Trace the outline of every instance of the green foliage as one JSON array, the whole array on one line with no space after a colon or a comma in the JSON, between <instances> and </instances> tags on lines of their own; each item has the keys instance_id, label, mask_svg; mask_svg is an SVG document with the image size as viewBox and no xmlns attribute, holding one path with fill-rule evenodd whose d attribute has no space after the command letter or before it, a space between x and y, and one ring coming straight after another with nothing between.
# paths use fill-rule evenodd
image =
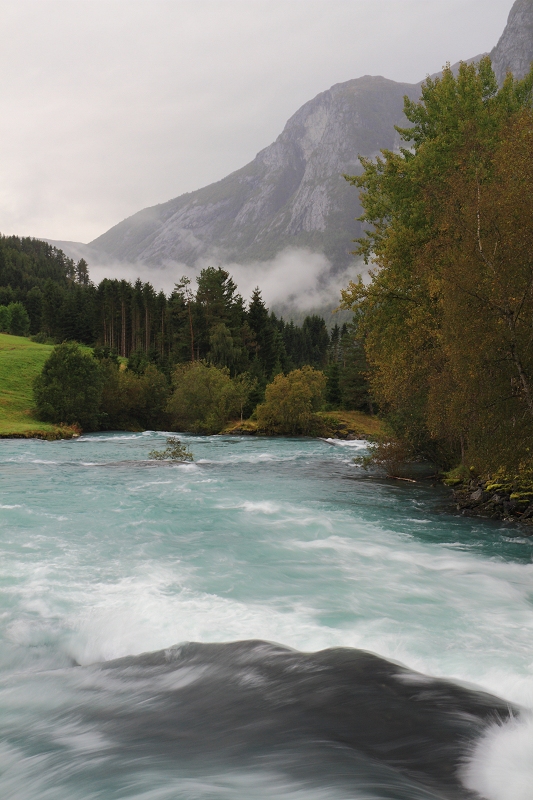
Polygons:
<instances>
[{"instance_id":1,"label":"green foliage","mask_svg":"<svg viewBox=\"0 0 533 800\"><path fill-rule=\"evenodd\" d=\"M166 460L184 462L190 462L194 460L192 453L180 441L177 437L168 437L166 440L167 447L162 451L154 450L150 451L149 458L157 460Z\"/></svg>"},{"instance_id":2,"label":"green foliage","mask_svg":"<svg viewBox=\"0 0 533 800\"><path fill-rule=\"evenodd\" d=\"M456 486L468 481L472 476L472 472L462 463L446 473L443 481L446 486Z\"/></svg>"},{"instance_id":3,"label":"green foliage","mask_svg":"<svg viewBox=\"0 0 533 800\"><path fill-rule=\"evenodd\" d=\"M44 365L41 373L34 381L34 398L37 411L41 419L55 423L78 424L85 430L95 430L98 426L99 408L102 389L102 374L98 363L91 354L84 352L75 342L65 342L55 347Z\"/></svg>"},{"instance_id":4,"label":"green foliage","mask_svg":"<svg viewBox=\"0 0 533 800\"><path fill-rule=\"evenodd\" d=\"M251 390L252 385L246 376L233 380L227 367L219 368L206 362L195 362L189 365L181 365L176 368L173 374L174 391L167 404L167 411L170 415L172 427L176 430L182 430L208 434L219 433L229 420L241 414Z\"/></svg>"},{"instance_id":5,"label":"green foliage","mask_svg":"<svg viewBox=\"0 0 533 800\"><path fill-rule=\"evenodd\" d=\"M137 375L142 375L150 363L148 355L141 349L136 349L130 355L127 364L127 369L136 374Z\"/></svg>"},{"instance_id":6,"label":"green foliage","mask_svg":"<svg viewBox=\"0 0 533 800\"><path fill-rule=\"evenodd\" d=\"M200 272L195 291L189 279L183 278L168 298L148 283L104 279L97 287L90 282L88 264L82 259L76 264L61 251L38 240L0 237L0 330L31 336L34 342L43 344L74 341L94 348L94 355L100 365L103 387L98 423L92 415L84 427L120 428L167 427L170 420L165 410L168 398L170 377L177 364L194 367L193 373L198 377L205 366L228 372L221 397L206 411L202 401L197 407L201 410L177 414L182 423L204 431L218 430L229 417L248 416L264 398L267 383L277 375L309 364L325 369L332 358L329 335L323 319L315 315L307 316L300 327L271 315L256 288L247 309L228 271L210 266ZM127 369L119 368L118 358L127 361ZM342 374L345 367L339 362L337 369Z\"/></svg>"},{"instance_id":7,"label":"green foliage","mask_svg":"<svg viewBox=\"0 0 533 800\"><path fill-rule=\"evenodd\" d=\"M148 364L144 372L139 374L121 368L115 358L104 358L101 362L103 385L100 409L100 426L108 430L132 429L137 430L148 429L155 430L167 427L168 419L165 410L169 395L169 386L165 377L153 364Z\"/></svg>"},{"instance_id":8,"label":"green foliage","mask_svg":"<svg viewBox=\"0 0 533 800\"><path fill-rule=\"evenodd\" d=\"M348 179L361 189L367 235L358 241L360 253L374 263L371 284L352 283L343 294L343 305L356 313L358 338L364 345L369 366L371 389L397 437L416 451L447 469L461 461L482 473L502 466L511 472L532 461L528 446L533 436L533 261L533 229L529 210L533 204L533 116L531 99L533 71L521 82L509 76L499 90L488 58L475 65L462 64L456 77L448 67L440 78L426 81L419 104L406 100L405 113L413 127L399 131L407 146L398 153L384 151L376 161L363 161L364 173Z\"/></svg>"},{"instance_id":9,"label":"green foliage","mask_svg":"<svg viewBox=\"0 0 533 800\"><path fill-rule=\"evenodd\" d=\"M13 302L7 308L9 316L9 328L8 332L12 335L23 336L28 336L30 331L30 319L27 311L21 302Z\"/></svg>"},{"instance_id":10,"label":"green foliage","mask_svg":"<svg viewBox=\"0 0 533 800\"><path fill-rule=\"evenodd\" d=\"M231 370L235 365L238 360L241 351L236 347L230 330L225 323L220 322L212 326L209 340L210 344L209 357L209 361L218 367L225 367Z\"/></svg>"},{"instance_id":11,"label":"green foliage","mask_svg":"<svg viewBox=\"0 0 533 800\"><path fill-rule=\"evenodd\" d=\"M306 366L301 369L294 370L287 375L280 374L275 377L274 381L267 386L265 396L265 402L257 407L256 414L258 428L268 433L273 433L293 435L310 433L315 422L315 412L320 410L324 405L326 386L326 375L310 366Z\"/></svg>"},{"instance_id":12,"label":"green foliage","mask_svg":"<svg viewBox=\"0 0 533 800\"><path fill-rule=\"evenodd\" d=\"M405 477L406 472L411 464L417 460L416 453L410 444L404 439L399 439L394 436L389 434L380 437L370 445L367 455L353 458L354 463L366 469L373 467L378 467L386 471L388 477Z\"/></svg>"},{"instance_id":13,"label":"green foliage","mask_svg":"<svg viewBox=\"0 0 533 800\"><path fill-rule=\"evenodd\" d=\"M42 289L46 281L50 279L54 282L66 287L69 281L68 277L74 269L74 262L65 256L62 251L43 241L29 238L21 238L14 236L0 236L0 287L10 287L13 293L20 292L26 293L34 287L38 287ZM0 302L7 305L11 301L15 301L16 297L12 296L6 302L6 298L0 298Z\"/></svg>"},{"instance_id":14,"label":"green foliage","mask_svg":"<svg viewBox=\"0 0 533 800\"><path fill-rule=\"evenodd\" d=\"M50 433L56 428L52 424L42 423L36 417L33 408L33 381L40 373L46 360L52 352L52 346L34 343L28 339L0 333L0 434L22 433L39 430Z\"/></svg>"},{"instance_id":15,"label":"green foliage","mask_svg":"<svg viewBox=\"0 0 533 800\"><path fill-rule=\"evenodd\" d=\"M333 361L328 367L325 372L326 376L326 400L330 408L335 409L340 408L342 397L340 383L340 375L341 371L339 363L337 361Z\"/></svg>"},{"instance_id":16,"label":"green foliage","mask_svg":"<svg viewBox=\"0 0 533 800\"><path fill-rule=\"evenodd\" d=\"M30 329L30 321L29 316L23 304L19 302L11 302L6 306L0 306L0 332L8 333L12 335L21 336L28 336Z\"/></svg>"},{"instance_id":17,"label":"green foliage","mask_svg":"<svg viewBox=\"0 0 533 800\"><path fill-rule=\"evenodd\" d=\"M4 305L0 305L0 333L7 333L9 332L11 316L8 306Z\"/></svg>"}]
</instances>

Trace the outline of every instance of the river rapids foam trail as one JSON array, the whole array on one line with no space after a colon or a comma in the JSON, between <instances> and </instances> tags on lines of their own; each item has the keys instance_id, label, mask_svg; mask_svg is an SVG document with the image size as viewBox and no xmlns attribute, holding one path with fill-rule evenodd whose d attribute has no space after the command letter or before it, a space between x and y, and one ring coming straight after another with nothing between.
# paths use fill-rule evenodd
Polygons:
<instances>
[{"instance_id":1,"label":"river rapids foam trail","mask_svg":"<svg viewBox=\"0 0 533 800\"><path fill-rule=\"evenodd\" d=\"M488 800L533 800L533 540L514 527L448 515L445 491L427 484L401 485L364 474L352 461L364 442L183 436L196 461L185 465L149 462L148 453L164 441L164 433L90 435L71 442L0 441L0 536L3 563L0 580L0 797L11 800L75 800L134 798L141 800L227 800L279 798L294 800L419 800L484 797Z\"/></svg>"}]
</instances>

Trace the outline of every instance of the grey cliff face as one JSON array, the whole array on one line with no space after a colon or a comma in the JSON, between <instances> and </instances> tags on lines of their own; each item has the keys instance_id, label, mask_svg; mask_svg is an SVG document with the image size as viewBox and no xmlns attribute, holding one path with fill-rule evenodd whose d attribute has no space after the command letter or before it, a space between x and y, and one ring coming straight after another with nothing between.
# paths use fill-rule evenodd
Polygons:
<instances>
[{"instance_id":1,"label":"grey cliff face","mask_svg":"<svg viewBox=\"0 0 533 800\"><path fill-rule=\"evenodd\" d=\"M506 27L498 43L491 53L494 69L500 85L509 71L517 78L523 78L528 71L533 60L533 0L516 0L510 12Z\"/></svg>"},{"instance_id":2,"label":"grey cliff face","mask_svg":"<svg viewBox=\"0 0 533 800\"><path fill-rule=\"evenodd\" d=\"M404 123L403 98L419 99L421 84L402 84L380 77L365 76L332 87L304 105L290 118L278 139L259 153L252 162L218 182L160 205L145 209L120 223L92 242L90 252L121 261L141 262L150 267L176 262L195 267L199 259L209 259L213 263L267 261L286 247L306 247L327 256L337 271L352 263L353 239L361 235L361 224L355 221L361 212L357 191L343 180L343 173L354 174L361 169L358 156L373 157L382 149L393 149L400 143L393 126ZM491 55L500 83L508 70L522 78L533 59L533 0L516 0L511 10L505 31Z\"/></svg>"},{"instance_id":3,"label":"grey cliff face","mask_svg":"<svg viewBox=\"0 0 533 800\"><path fill-rule=\"evenodd\" d=\"M327 255L335 267L341 268L352 261L353 238L360 233L360 225L354 220L360 213L357 191L348 185L342 176L360 171L358 155L373 156L383 148L394 148L398 138L393 126L403 121L403 96L419 97L419 85L401 84L379 77L366 76L332 87L307 103L293 115L276 141L258 154L252 162L219 182L135 214L92 242L91 246L118 260L140 261L150 265L178 262L193 265L200 257L208 257L219 262L266 260L288 246L307 247Z\"/></svg>"}]
</instances>

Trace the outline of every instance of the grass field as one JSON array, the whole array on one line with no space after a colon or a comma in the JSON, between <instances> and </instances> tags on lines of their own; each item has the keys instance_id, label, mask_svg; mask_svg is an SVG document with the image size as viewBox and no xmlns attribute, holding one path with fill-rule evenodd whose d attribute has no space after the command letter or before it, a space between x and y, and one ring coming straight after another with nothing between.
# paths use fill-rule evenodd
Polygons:
<instances>
[{"instance_id":1,"label":"grass field","mask_svg":"<svg viewBox=\"0 0 533 800\"><path fill-rule=\"evenodd\" d=\"M34 343L29 339L23 337L0 334L0 436L20 435L24 436L39 435L54 438L58 435L69 434L67 428L63 431L56 425L39 421L34 415L32 391L33 380L41 371L44 363L52 351L53 346Z\"/></svg>"}]
</instances>

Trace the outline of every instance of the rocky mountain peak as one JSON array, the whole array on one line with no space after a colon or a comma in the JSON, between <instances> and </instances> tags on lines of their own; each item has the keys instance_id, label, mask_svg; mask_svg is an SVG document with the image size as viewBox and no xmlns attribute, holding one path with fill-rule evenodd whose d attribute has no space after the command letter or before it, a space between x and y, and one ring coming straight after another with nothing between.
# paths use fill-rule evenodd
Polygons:
<instances>
[{"instance_id":1,"label":"rocky mountain peak","mask_svg":"<svg viewBox=\"0 0 533 800\"><path fill-rule=\"evenodd\" d=\"M286 248L301 248L326 256L334 271L341 271L353 262L353 239L361 234L361 224L355 220L361 212L356 191L343 180L343 173L353 174L360 169L358 156L373 157L383 148L393 149L399 144L394 126L404 123L403 102L405 94L414 100L419 98L421 84L403 84L377 76L365 76L330 87L302 106L288 121L276 141L260 152L252 162L218 182L151 208L147 208L118 224L91 243L91 253L100 253L103 259L134 262L152 266L178 264L196 267L208 259L214 263L235 263L268 262ZM533 0L515 0L506 27L491 56L500 83L510 69L519 78L526 74L533 59Z\"/></svg>"},{"instance_id":2,"label":"rocky mountain peak","mask_svg":"<svg viewBox=\"0 0 533 800\"><path fill-rule=\"evenodd\" d=\"M529 70L533 57L533 0L516 0L511 9L505 29L500 39L491 54L494 69L499 82L502 83L508 71L513 73L516 78L522 78Z\"/></svg>"},{"instance_id":3,"label":"rocky mountain peak","mask_svg":"<svg viewBox=\"0 0 533 800\"><path fill-rule=\"evenodd\" d=\"M179 262L191 266L206 258L225 263L269 260L285 248L305 248L325 254L335 270L352 263L353 237L360 234L360 224L354 220L360 213L357 192L344 181L343 173L351 174L359 169L358 155L373 156L383 148L394 148L397 136L393 126L402 120L404 94L417 99L420 85L402 84L377 76L366 76L330 87L305 104L290 118L275 142L260 152L252 162L219 182L134 215L92 242L91 246L118 260L139 261L153 266Z\"/></svg>"}]
</instances>

